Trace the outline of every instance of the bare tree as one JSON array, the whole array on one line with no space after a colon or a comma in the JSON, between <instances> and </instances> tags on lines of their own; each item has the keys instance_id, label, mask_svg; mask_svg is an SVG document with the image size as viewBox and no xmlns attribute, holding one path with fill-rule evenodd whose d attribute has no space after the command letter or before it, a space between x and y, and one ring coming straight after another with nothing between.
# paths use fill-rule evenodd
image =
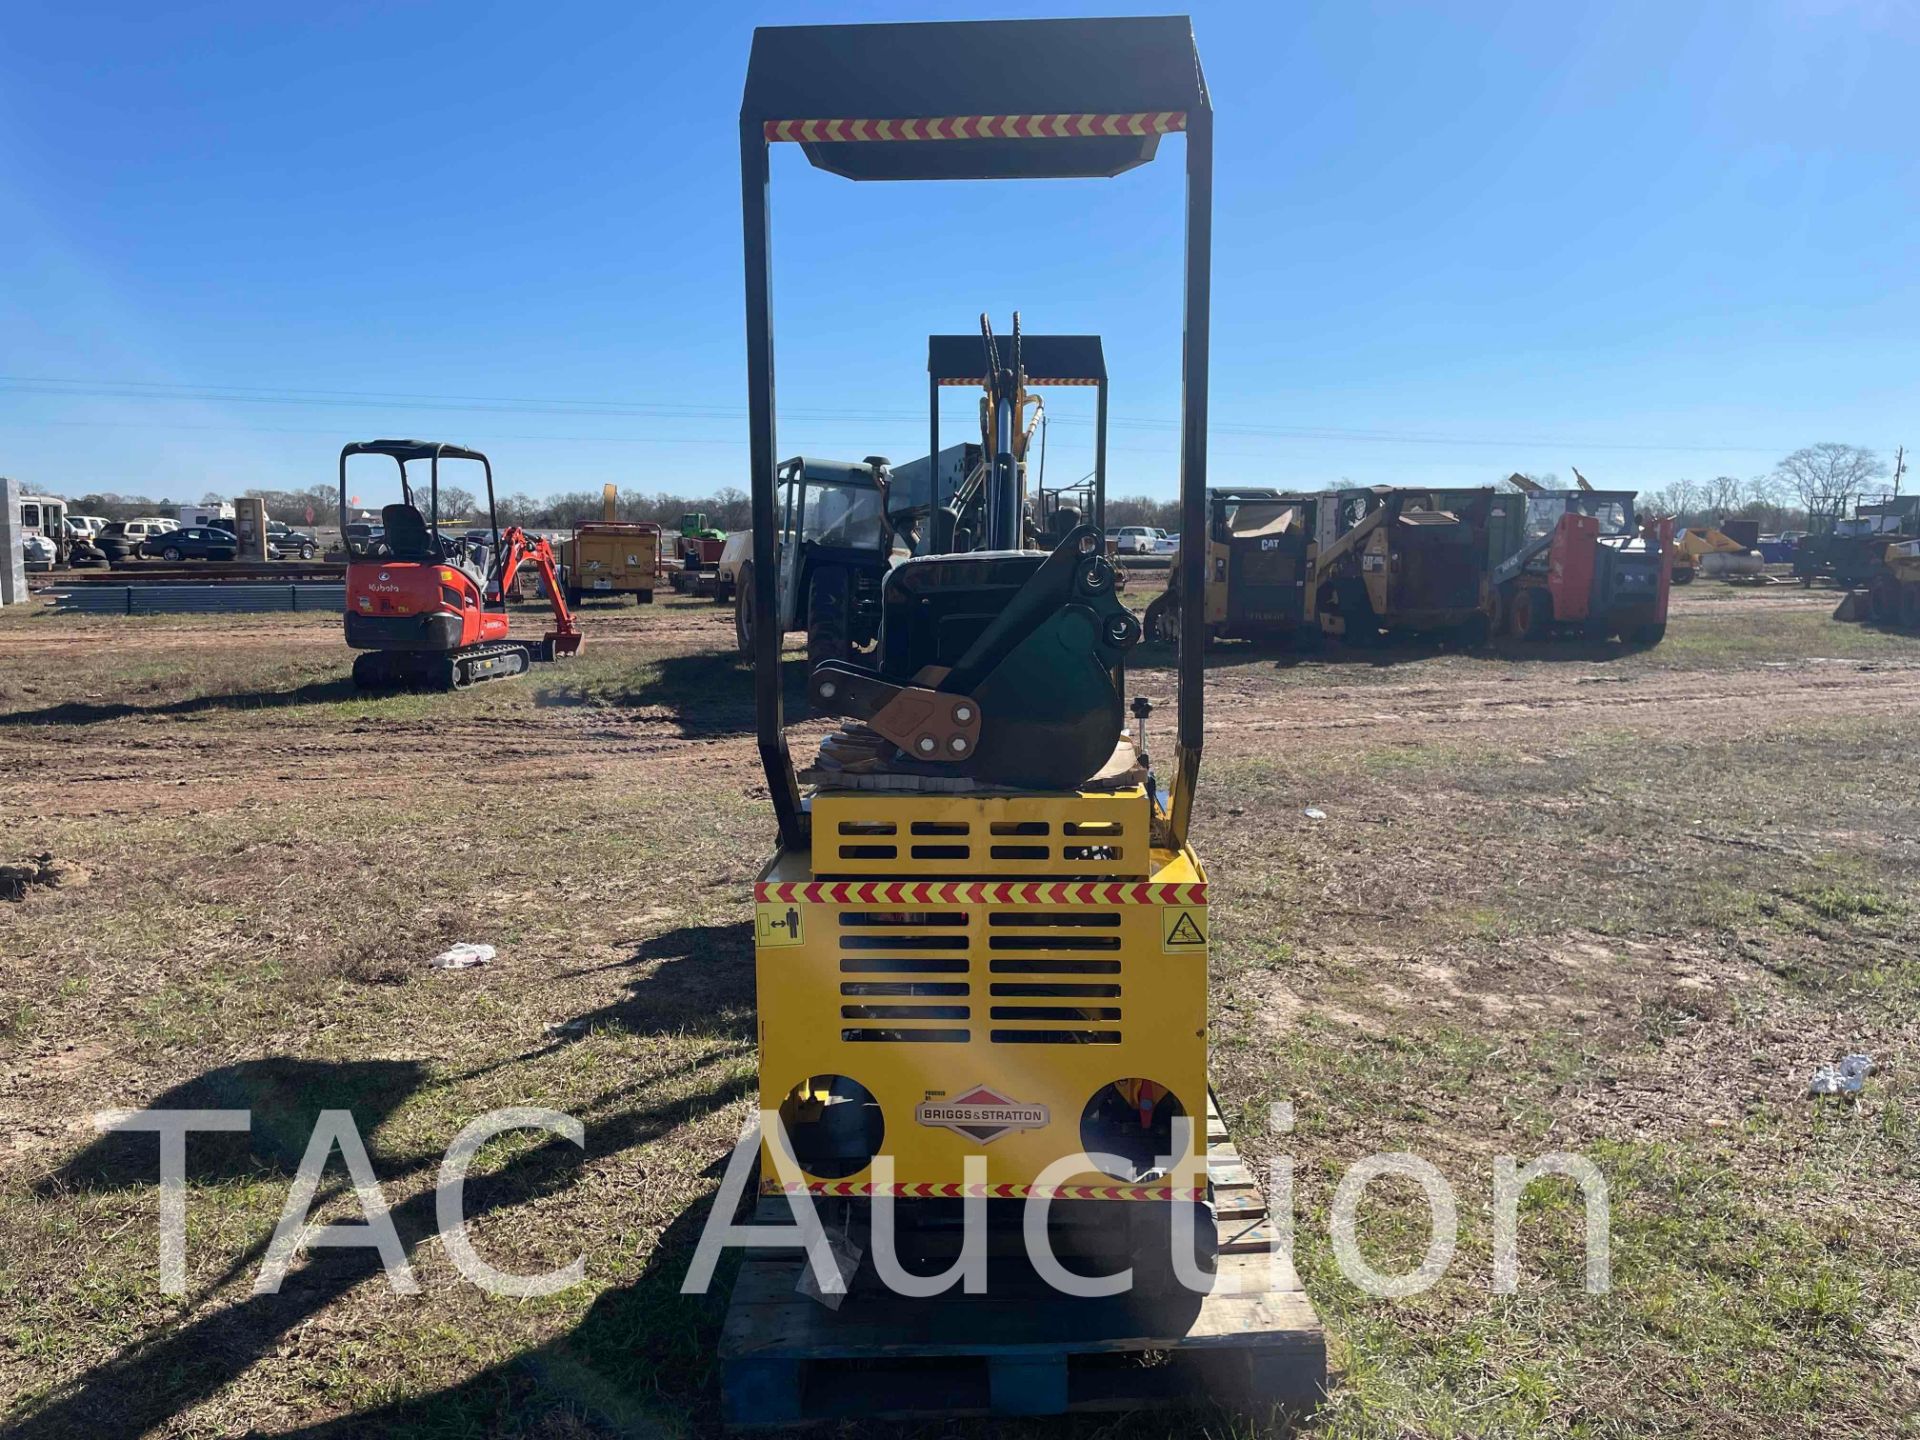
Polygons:
<instances>
[{"instance_id":1,"label":"bare tree","mask_svg":"<svg viewBox=\"0 0 1920 1440\"><path fill-rule=\"evenodd\" d=\"M520 492L499 497L497 505L499 523L504 526L518 525L523 527L536 524L545 508L545 502L536 500Z\"/></svg>"},{"instance_id":2,"label":"bare tree","mask_svg":"<svg viewBox=\"0 0 1920 1440\"><path fill-rule=\"evenodd\" d=\"M1722 520L1735 512L1740 506L1743 482L1737 477L1720 475L1705 483L1703 502L1713 518Z\"/></svg>"},{"instance_id":3,"label":"bare tree","mask_svg":"<svg viewBox=\"0 0 1920 1440\"><path fill-rule=\"evenodd\" d=\"M737 487L722 487L709 502L710 515L714 525L727 530L746 529L751 523L751 501L749 496Z\"/></svg>"},{"instance_id":4,"label":"bare tree","mask_svg":"<svg viewBox=\"0 0 1920 1440\"><path fill-rule=\"evenodd\" d=\"M1823 527L1817 522L1823 520L1829 525L1851 507L1870 481L1886 475L1886 466L1871 449L1834 442L1824 442L1798 450L1778 462L1774 477L1797 499L1816 529Z\"/></svg>"},{"instance_id":5,"label":"bare tree","mask_svg":"<svg viewBox=\"0 0 1920 1440\"><path fill-rule=\"evenodd\" d=\"M449 523L471 518L476 506L476 500L473 493L459 486L443 483L438 486L438 514L441 523Z\"/></svg>"},{"instance_id":6,"label":"bare tree","mask_svg":"<svg viewBox=\"0 0 1920 1440\"><path fill-rule=\"evenodd\" d=\"M1670 512L1683 523L1695 517L1694 513L1703 502L1702 489L1698 483L1683 477L1671 483L1665 491L1670 507Z\"/></svg>"}]
</instances>

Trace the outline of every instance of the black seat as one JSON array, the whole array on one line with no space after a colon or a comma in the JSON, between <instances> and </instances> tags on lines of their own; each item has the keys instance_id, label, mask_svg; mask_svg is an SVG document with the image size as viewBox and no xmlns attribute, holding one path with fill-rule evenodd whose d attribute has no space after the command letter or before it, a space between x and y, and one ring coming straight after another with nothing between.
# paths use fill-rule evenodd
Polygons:
<instances>
[{"instance_id":1,"label":"black seat","mask_svg":"<svg viewBox=\"0 0 1920 1440\"><path fill-rule=\"evenodd\" d=\"M400 561L438 562L444 559L442 548L417 507L403 503L385 505L381 511L385 544L392 559Z\"/></svg>"}]
</instances>

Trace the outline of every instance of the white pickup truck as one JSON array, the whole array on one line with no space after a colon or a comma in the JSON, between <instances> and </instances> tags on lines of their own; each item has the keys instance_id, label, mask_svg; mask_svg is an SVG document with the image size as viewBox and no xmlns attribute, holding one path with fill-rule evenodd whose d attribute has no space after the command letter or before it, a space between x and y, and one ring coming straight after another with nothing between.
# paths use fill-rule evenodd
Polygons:
<instances>
[{"instance_id":1,"label":"white pickup truck","mask_svg":"<svg viewBox=\"0 0 1920 1440\"><path fill-rule=\"evenodd\" d=\"M1127 526L1117 530L1117 554L1140 556L1171 553L1175 546L1164 530L1155 527L1137 526Z\"/></svg>"}]
</instances>

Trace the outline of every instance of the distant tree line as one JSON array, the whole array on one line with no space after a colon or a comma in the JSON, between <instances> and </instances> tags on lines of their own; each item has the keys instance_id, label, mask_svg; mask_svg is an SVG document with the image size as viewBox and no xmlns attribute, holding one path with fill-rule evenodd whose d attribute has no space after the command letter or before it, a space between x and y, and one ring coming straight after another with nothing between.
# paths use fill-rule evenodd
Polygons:
<instances>
[{"instance_id":1,"label":"distant tree line","mask_svg":"<svg viewBox=\"0 0 1920 1440\"><path fill-rule=\"evenodd\" d=\"M1673 515L1681 525L1710 525L1734 517L1756 519L1764 531L1825 528L1861 500L1898 487L1898 473L1888 485L1889 466L1869 448L1824 441L1792 452L1767 472L1745 478L1720 475L1707 480L1679 479L1638 496L1642 511ZM677 532L683 514L704 514L708 526L728 531L750 526L751 500L744 490L729 486L703 496L658 492L621 492L616 502L619 520L653 523ZM534 529L563 529L604 514L601 490L566 491L541 499L517 492L498 497L499 522ZM240 493L263 498L272 517L301 526L310 507L318 525L329 526L336 521L337 493L333 486L319 485L300 490L249 489ZM1180 501L1133 495L1108 498L1105 521L1109 527L1146 525L1177 533L1181 526ZM171 515L186 501L94 491L69 502L75 512L122 520L148 514ZM484 522L483 498L457 485L442 485L440 494L443 523ZM1549 488L1564 488L1572 483L1550 473L1527 477ZM200 503L217 503L226 497L207 494Z\"/></svg>"},{"instance_id":2,"label":"distant tree line","mask_svg":"<svg viewBox=\"0 0 1920 1440\"><path fill-rule=\"evenodd\" d=\"M1763 533L1797 529L1820 531L1830 529L1835 519L1851 514L1854 505L1898 488L1899 475L1888 485L1889 467L1872 449L1835 442L1823 442L1797 450L1781 459L1770 471L1743 478L1723 474L1706 480L1678 479L1658 489L1640 493L1638 505L1643 512L1671 515L1682 525L1712 526L1732 517L1757 521Z\"/></svg>"}]
</instances>

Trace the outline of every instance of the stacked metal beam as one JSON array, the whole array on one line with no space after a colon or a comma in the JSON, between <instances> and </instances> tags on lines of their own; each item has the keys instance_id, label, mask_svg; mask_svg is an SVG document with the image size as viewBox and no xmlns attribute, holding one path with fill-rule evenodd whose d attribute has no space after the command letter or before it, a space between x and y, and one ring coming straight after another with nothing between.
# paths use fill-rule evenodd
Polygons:
<instances>
[{"instance_id":1,"label":"stacked metal beam","mask_svg":"<svg viewBox=\"0 0 1920 1440\"><path fill-rule=\"evenodd\" d=\"M214 584L89 585L51 592L49 597L61 611L136 615L202 613L329 612L341 614L344 604L343 584Z\"/></svg>"}]
</instances>

